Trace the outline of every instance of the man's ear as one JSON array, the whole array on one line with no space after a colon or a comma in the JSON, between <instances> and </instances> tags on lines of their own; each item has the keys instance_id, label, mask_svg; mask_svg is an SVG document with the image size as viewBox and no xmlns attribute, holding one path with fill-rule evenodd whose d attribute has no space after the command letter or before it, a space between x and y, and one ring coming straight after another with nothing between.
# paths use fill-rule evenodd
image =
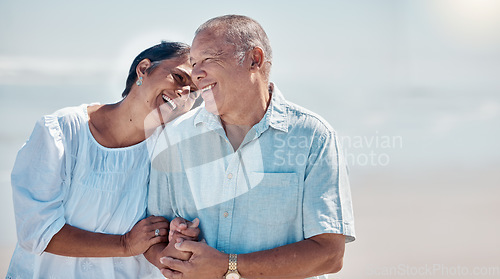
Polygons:
<instances>
[{"instance_id":1,"label":"man's ear","mask_svg":"<svg viewBox=\"0 0 500 279\"><path fill-rule=\"evenodd\" d=\"M143 77L146 75L146 71L151 65L152 64L150 60L148 59L142 59L144 60L140 61L136 68L136 71L137 77Z\"/></svg>"},{"instance_id":2,"label":"man's ear","mask_svg":"<svg viewBox=\"0 0 500 279\"><path fill-rule=\"evenodd\" d=\"M256 71L260 70L263 65L265 57L262 48L258 47L254 47L250 52L250 70L252 71Z\"/></svg>"}]
</instances>

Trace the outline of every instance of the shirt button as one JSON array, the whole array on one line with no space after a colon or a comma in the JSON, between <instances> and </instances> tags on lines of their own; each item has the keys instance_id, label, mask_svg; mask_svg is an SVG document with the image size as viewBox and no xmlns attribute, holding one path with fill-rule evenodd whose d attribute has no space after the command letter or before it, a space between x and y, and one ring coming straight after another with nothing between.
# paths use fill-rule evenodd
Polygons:
<instances>
[{"instance_id":1,"label":"shirt button","mask_svg":"<svg viewBox=\"0 0 500 279\"><path fill-rule=\"evenodd\" d=\"M226 218L230 215L229 214L228 212L224 212L223 216Z\"/></svg>"},{"instance_id":2,"label":"shirt button","mask_svg":"<svg viewBox=\"0 0 500 279\"><path fill-rule=\"evenodd\" d=\"M232 173L229 173L227 176L228 179L232 179L233 175Z\"/></svg>"}]
</instances>

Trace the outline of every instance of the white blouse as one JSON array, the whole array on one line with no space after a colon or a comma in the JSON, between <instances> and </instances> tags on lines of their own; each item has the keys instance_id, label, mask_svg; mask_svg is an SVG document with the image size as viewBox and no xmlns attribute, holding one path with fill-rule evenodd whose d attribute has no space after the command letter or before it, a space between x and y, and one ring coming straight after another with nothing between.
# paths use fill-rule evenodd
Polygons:
<instances>
[{"instance_id":1,"label":"white blouse","mask_svg":"<svg viewBox=\"0 0 500 279\"><path fill-rule=\"evenodd\" d=\"M124 234L146 215L147 190L150 166L150 158L148 149L152 150L153 136L142 142L132 146L123 148L106 148L99 144L92 135L89 128L87 110L88 104L62 109L53 114L45 116L37 122L29 139L18 153L11 177L18 241L6 278L146 278L158 271L142 256L115 258L81 258L58 256L44 251L53 236L66 224L88 231L112 234Z\"/></svg>"}]
</instances>

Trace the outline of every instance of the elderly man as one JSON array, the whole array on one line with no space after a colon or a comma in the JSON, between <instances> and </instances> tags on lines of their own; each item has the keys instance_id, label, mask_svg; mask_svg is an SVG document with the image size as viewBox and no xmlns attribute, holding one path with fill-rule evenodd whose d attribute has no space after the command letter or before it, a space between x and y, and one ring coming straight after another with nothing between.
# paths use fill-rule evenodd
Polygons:
<instances>
[{"instance_id":1,"label":"elderly man","mask_svg":"<svg viewBox=\"0 0 500 279\"><path fill-rule=\"evenodd\" d=\"M174 240L165 248L166 244L158 244L145 254L150 261L162 270L164 277L172 278L303 278L337 272L342 268L345 243L354 240L354 222L347 171L336 134L326 121L317 115L285 100L275 84L269 82L272 53L267 35L257 22L245 16L228 15L211 19L198 28L191 48L192 77L204 100L204 105L175 120L165 127L154 150L148 204L150 214L164 216L170 220L180 217L190 220L199 218L202 241ZM177 249L180 255L176 260L169 251ZM179 232L188 226L176 226Z\"/></svg>"}]
</instances>

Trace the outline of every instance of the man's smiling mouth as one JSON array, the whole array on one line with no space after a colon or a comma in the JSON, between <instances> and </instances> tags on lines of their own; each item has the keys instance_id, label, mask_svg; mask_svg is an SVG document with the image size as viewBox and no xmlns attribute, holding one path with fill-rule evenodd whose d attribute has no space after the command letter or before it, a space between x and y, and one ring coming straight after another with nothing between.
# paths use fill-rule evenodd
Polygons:
<instances>
[{"instance_id":1,"label":"man's smiling mouth","mask_svg":"<svg viewBox=\"0 0 500 279\"><path fill-rule=\"evenodd\" d=\"M203 93L207 92L207 91L212 89L216 84L217 83L213 83L204 87L200 90L202 94Z\"/></svg>"}]
</instances>

